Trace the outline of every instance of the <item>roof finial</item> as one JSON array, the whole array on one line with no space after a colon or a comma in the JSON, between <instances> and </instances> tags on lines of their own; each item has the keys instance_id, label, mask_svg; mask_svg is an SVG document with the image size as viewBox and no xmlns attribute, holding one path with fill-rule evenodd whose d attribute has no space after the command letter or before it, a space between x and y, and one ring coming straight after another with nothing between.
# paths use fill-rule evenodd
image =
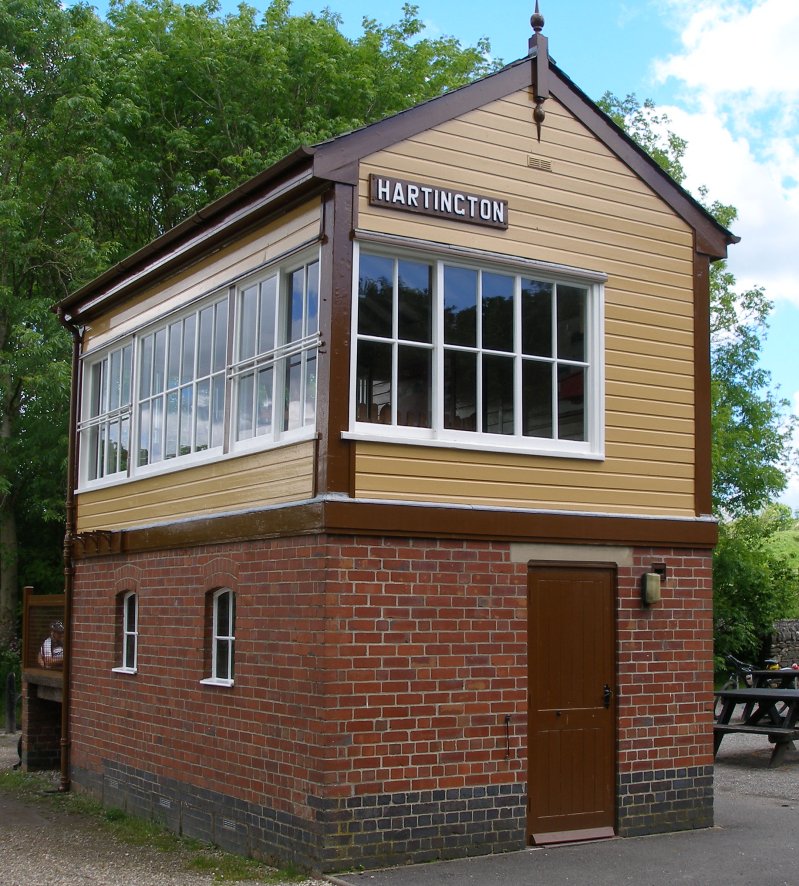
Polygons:
<instances>
[{"instance_id":1,"label":"roof finial","mask_svg":"<svg viewBox=\"0 0 799 886\"><path fill-rule=\"evenodd\" d=\"M531 17L530 22L533 29L536 34L540 33L544 27L545 21L539 10L539 2L536 0L535 9L534 13Z\"/></svg>"}]
</instances>

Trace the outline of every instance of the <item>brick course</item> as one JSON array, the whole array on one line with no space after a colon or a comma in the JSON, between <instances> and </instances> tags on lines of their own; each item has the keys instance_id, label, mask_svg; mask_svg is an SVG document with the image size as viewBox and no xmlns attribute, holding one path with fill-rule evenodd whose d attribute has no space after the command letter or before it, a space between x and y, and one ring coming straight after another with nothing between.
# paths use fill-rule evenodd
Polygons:
<instances>
[{"instance_id":1,"label":"brick course","mask_svg":"<svg viewBox=\"0 0 799 886\"><path fill-rule=\"evenodd\" d=\"M527 649L526 564L512 562L508 543L309 536L91 559L77 564L74 610L71 731L73 779L78 786L110 802L251 855L290 858L323 870L522 847L525 827ZM618 831L627 834L703 826L712 821L711 657L712 649L710 555L705 552L642 548L618 574ZM208 673L205 594L219 586L230 586L238 595L234 687L201 685ZM138 673L118 673L116 596L130 589L139 595ZM661 606L641 609L638 579L653 562L666 562L669 573Z\"/></svg>"}]
</instances>

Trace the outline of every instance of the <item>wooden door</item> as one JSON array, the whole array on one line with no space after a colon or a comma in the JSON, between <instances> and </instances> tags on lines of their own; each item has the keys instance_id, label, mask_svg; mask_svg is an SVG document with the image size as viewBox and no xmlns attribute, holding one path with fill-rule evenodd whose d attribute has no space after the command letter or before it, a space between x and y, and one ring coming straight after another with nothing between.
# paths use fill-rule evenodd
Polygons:
<instances>
[{"instance_id":1,"label":"wooden door","mask_svg":"<svg viewBox=\"0 0 799 886\"><path fill-rule=\"evenodd\" d=\"M615 665L615 568L602 566L550 565L531 565L528 577L529 663L528 733L528 841L537 844L612 836L614 832L616 792L615 783L616 690Z\"/></svg>"}]
</instances>

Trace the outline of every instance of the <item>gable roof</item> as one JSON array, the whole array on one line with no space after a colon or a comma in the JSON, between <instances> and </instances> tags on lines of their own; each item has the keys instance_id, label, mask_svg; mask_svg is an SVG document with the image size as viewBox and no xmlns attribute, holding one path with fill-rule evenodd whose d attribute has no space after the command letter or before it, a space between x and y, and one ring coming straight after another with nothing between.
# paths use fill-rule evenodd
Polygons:
<instances>
[{"instance_id":1,"label":"gable roof","mask_svg":"<svg viewBox=\"0 0 799 886\"><path fill-rule=\"evenodd\" d=\"M327 189L334 182L357 185L359 161L366 156L519 91L530 88L538 107L551 95L569 111L695 231L696 251L714 260L726 258L727 246L740 240L721 225L689 193L678 184L606 114L548 57L546 41L539 33L531 41L531 54L471 83L372 124L310 147L301 147L126 258L61 301L56 309L77 324L121 300L134 290L166 276L280 212Z\"/></svg>"}]
</instances>

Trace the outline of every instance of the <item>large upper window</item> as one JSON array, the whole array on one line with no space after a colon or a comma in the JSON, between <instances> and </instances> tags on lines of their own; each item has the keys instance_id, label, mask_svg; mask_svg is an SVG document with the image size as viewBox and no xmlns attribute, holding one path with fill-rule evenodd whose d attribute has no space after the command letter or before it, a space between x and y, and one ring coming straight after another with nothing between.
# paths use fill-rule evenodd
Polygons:
<instances>
[{"instance_id":1,"label":"large upper window","mask_svg":"<svg viewBox=\"0 0 799 886\"><path fill-rule=\"evenodd\" d=\"M395 438L537 450L559 454L596 454L599 447L600 384L599 333L600 285L578 279L559 278L495 266L483 266L402 254L391 255L360 251L357 293L354 419L356 431Z\"/></svg>"},{"instance_id":2,"label":"large upper window","mask_svg":"<svg viewBox=\"0 0 799 886\"><path fill-rule=\"evenodd\" d=\"M319 262L315 259L278 264L132 335L123 342L85 361L83 415L79 428L81 436L81 483L122 478L164 469L172 463L189 464L242 448L263 447L314 433L316 407L316 373L318 344Z\"/></svg>"}]
</instances>

